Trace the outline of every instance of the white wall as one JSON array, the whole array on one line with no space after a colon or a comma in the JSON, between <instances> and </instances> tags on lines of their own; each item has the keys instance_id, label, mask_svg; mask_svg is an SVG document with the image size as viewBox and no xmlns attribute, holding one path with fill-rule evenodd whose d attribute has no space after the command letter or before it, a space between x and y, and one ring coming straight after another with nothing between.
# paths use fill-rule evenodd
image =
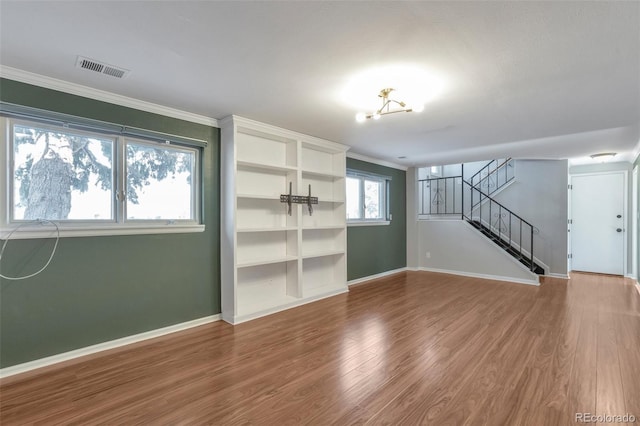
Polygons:
<instances>
[{"instance_id":1,"label":"white wall","mask_svg":"<svg viewBox=\"0 0 640 426\"><path fill-rule=\"evenodd\" d=\"M418 248L419 254L419 267L432 270L449 271L475 276L499 277L504 280L515 281L524 281L532 283L537 281L537 276L529 271L521 264L503 250L498 247L467 222L460 220L425 220L419 222ZM428 251L430 258L426 257Z\"/></svg>"},{"instance_id":2,"label":"white wall","mask_svg":"<svg viewBox=\"0 0 640 426\"><path fill-rule=\"evenodd\" d=\"M568 160L515 160L515 180L507 187L493 196L497 201L523 218L539 229L539 233L534 236L534 256L548 266L550 273L563 275L567 274L567 262L568 248L567 244L568 232Z\"/></svg>"}]
</instances>

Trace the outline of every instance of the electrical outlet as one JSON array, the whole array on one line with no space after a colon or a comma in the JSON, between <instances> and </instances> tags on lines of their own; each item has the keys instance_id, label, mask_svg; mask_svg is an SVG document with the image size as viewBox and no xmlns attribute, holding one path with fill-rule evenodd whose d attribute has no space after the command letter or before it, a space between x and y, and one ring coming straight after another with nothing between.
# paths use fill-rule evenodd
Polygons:
<instances>
[{"instance_id":1,"label":"electrical outlet","mask_svg":"<svg viewBox=\"0 0 640 426\"><path fill-rule=\"evenodd\" d=\"M428 252L426 252L426 258L429 259L431 258L431 254L428 250Z\"/></svg>"}]
</instances>

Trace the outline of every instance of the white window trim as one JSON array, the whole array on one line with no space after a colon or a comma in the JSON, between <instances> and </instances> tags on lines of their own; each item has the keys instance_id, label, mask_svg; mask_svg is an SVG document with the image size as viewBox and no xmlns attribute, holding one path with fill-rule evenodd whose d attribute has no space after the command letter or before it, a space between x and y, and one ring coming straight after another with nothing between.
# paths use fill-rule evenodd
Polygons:
<instances>
[{"instance_id":1,"label":"white window trim","mask_svg":"<svg viewBox=\"0 0 640 426\"><path fill-rule=\"evenodd\" d=\"M347 226L349 227L370 226L380 226L389 225L391 222L387 220L369 220L365 221L361 220L353 220L347 222Z\"/></svg>"},{"instance_id":2,"label":"white window trim","mask_svg":"<svg viewBox=\"0 0 640 426\"><path fill-rule=\"evenodd\" d=\"M358 226L374 226L389 225L391 221L390 204L389 206L390 187L389 182L391 179L390 177L361 171L348 169L346 175L347 178L356 178L364 180L373 180L380 181L383 185L383 192L382 196L383 212L384 218L367 219L363 217L358 219L347 219L347 227ZM364 188L361 188L362 196L364 198Z\"/></svg>"},{"instance_id":3,"label":"white window trim","mask_svg":"<svg viewBox=\"0 0 640 426\"><path fill-rule=\"evenodd\" d=\"M73 221L54 221L59 228L60 238L72 237L163 234L180 233L195 233L204 231L206 226L202 223L202 168L201 159L197 158L199 162L197 177L194 192L195 196L194 203L195 220L130 220L126 222L105 221L101 222ZM34 223L29 224L24 221L11 221L11 212L12 206L10 202L12 176L10 176L11 168L9 162L12 157L10 150L12 146L11 142L12 120L0 115L0 162L4 169L0 174L0 197L6 207L0 210L0 240L5 240L12 232L11 239L30 239L55 237L56 233L51 225ZM126 138L136 142L146 142L135 138ZM32 123L28 120L15 120L21 123ZM114 194L117 189L114 185Z\"/></svg>"}]
</instances>

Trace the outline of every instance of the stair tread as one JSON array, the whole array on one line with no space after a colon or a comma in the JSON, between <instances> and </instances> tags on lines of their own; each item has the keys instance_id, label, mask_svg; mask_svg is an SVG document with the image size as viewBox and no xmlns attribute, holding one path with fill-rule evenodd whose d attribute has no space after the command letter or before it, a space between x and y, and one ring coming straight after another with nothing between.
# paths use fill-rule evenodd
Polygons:
<instances>
[{"instance_id":1,"label":"stair tread","mask_svg":"<svg viewBox=\"0 0 640 426\"><path fill-rule=\"evenodd\" d=\"M526 256L522 255L520 250L511 245L509 241L505 241L501 233L496 233L480 222L481 221L468 219L466 221L477 229L484 235L498 246L502 248L510 255L530 270L533 265L533 272L539 275L544 274L544 270L541 266L534 262L531 262Z\"/></svg>"}]
</instances>

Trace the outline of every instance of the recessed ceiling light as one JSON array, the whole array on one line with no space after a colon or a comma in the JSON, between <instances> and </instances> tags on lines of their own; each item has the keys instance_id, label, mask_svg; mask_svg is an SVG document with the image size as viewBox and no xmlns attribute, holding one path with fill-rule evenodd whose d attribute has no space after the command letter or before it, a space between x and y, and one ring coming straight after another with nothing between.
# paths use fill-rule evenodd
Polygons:
<instances>
[{"instance_id":1,"label":"recessed ceiling light","mask_svg":"<svg viewBox=\"0 0 640 426\"><path fill-rule=\"evenodd\" d=\"M606 152L604 153L600 153L591 155L590 157L594 160L602 162L605 162L612 159L617 153L610 152Z\"/></svg>"}]
</instances>

